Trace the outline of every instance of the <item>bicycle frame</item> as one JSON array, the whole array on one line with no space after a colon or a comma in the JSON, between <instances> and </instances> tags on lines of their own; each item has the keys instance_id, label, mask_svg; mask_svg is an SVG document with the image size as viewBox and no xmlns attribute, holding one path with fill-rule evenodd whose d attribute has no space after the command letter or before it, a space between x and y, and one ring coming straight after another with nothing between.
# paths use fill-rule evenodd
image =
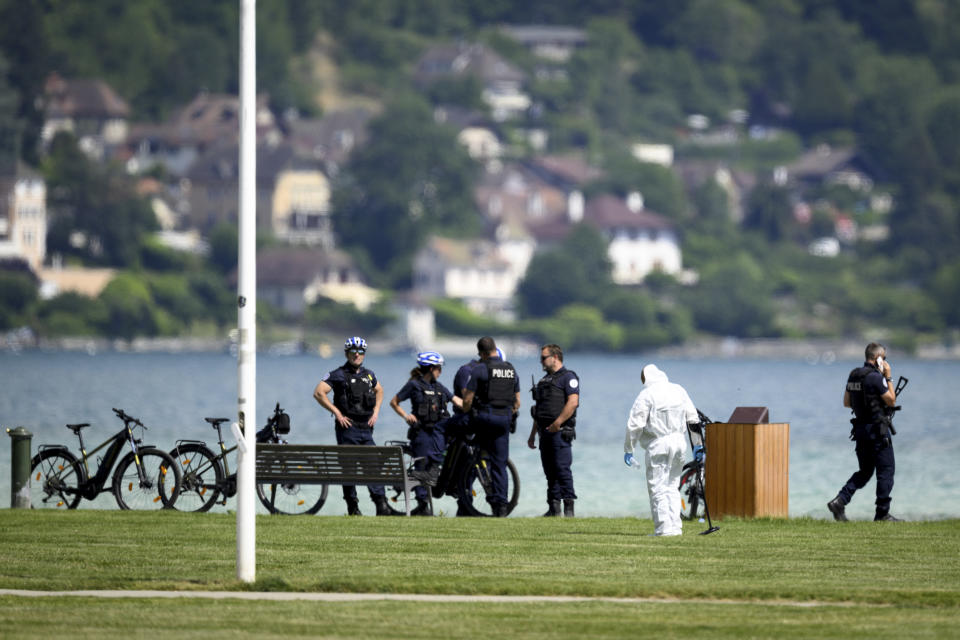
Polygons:
<instances>
[{"instance_id":1,"label":"bicycle frame","mask_svg":"<svg viewBox=\"0 0 960 640\"><path fill-rule=\"evenodd\" d=\"M93 500L102 492L107 490L106 483L114 466L120 457L124 445L129 444L133 453L137 455L137 441L134 437L130 422L125 420L125 427L90 451L86 450L81 431L76 432L80 446L80 457L82 478L78 485L78 491L84 499ZM106 452L98 463L96 473L91 475L89 459L105 448ZM42 445L38 450L56 449L69 450L66 446L58 445ZM138 458L138 472L142 481L144 474Z\"/></svg>"}]
</instances>

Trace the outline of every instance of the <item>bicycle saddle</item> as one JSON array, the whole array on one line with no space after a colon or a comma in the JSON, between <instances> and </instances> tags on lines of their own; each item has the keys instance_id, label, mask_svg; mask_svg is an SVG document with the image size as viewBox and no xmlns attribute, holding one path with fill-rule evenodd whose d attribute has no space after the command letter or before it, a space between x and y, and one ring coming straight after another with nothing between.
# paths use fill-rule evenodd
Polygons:
<instances>
[{"instance_id":1,"label":"bicycle saddle","mask_svg":"<svg viewBox=\"0 0 960 640\"><path fill-rule=\"evenodd\" d=\"M209 423L215 428L221 424L230 420L229 418L214 418L206 417L205 420Z\"/></svg>"},{"instance_id":2,"label":"bicycle saddle","mask_svg":"<svg viewBox=\"0 0 960 640\"><path fill-rule=\"evenodd\" d=\"M64 426L69 429L78 434L80 430L86 427L90 426L90 423L79 423L77 424L68 424Z\"/></svg>"}]
</instances>

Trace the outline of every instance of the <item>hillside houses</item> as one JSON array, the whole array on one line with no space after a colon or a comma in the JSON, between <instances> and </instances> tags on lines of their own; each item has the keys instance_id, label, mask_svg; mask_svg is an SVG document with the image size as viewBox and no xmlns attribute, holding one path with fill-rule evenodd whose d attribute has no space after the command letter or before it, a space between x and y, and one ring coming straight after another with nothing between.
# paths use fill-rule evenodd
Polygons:
<instances>
[{"instance_id":1,"label":"hillside houses","mask_svg":"<svg viewBox=\"0 0 960 640\"><path fill-rule=\"evenodd\" d=\"M130 107L107 83L99 79L67 79L55 73L46 78L44 93L40 101L43 107L44 119L41 140L44 147L48 146L58 132L65 131L73 134L77 139L79 148L94 160L103 160L126 143L130 116Z\"/></svg>"},{"instance_id":2,"label":"hillside houses","mask_svg":"<svg viewBox=\"0 0 960 640\"><path fill-rule=\"evenodd\" d=\"M424 88L440 80L462 77L470 75L474 76L481 82L483 99L490 109L494 120L503 121L515 118L524 114L531 104L530 96L522 89L526 79L525 73L492 50L482 44L458 42L432 46L418 60L414 74L414 80L417 85Z\"/></svg>"},{"instance_id":3,"label":"hillside houses","mask_svg":"<svg viewBox=\"0 0 960 640\"><path fill-rule=\"evenodd\" d=\"M484 224L478 238L430 238L414 260L411 294L423 301L433 297L457 297L479 312L510 316L517 287L535 253L555 246L577 223L590 224L607 239L615 284L638 287L651 272L668 273L684 280L680 230L673 221L645 206L642 184L628 185L637 191L626 198L599 191L605 173L582 153L539 152L526 136L539 127L527 90L531 75L552 81L587 40L582 29L531 25L503 27L500 31L531 53L536 66L518 67L485 44L460 41L426 46L413 67L411 81L422 90L442 81L476 78L486 107L476 110L449 105L434 106L434 121L455 130L458 141L479 166L472 200ZM120 159L130 174L143 175L164 231L209 233L216 225L237 220L239 103L236 96L202 91L160 123L131 123L129 106L101 80L73 80L54 75L48 79L44 96L46 142L58 131L76 132L86 153L98 160ZM266 94L257 98L257 227L289 249L296 262L266 270L263 276L276 279L286 270L300 274L292 285L279 281L263 294L295 314L320 290L318 283L340 268L342 286L366 285L356 264L342 265L331 217L334 184L355 151L370 142L371 110L354 108L328 112L317 118L277 117ZM710 179L726 191L732 220L740 223L757 177L713 160L690 160L667 144L646 140L629 142L627 150L642 162L655 163L678 175L690 193ZM873 189L872 177L851 149L815 149L776 174L800 201L823 185L840 184L867 194ZM30 260L41 265L45 256L36 254ZM542 131L544 145L550 132Z\"/></svg>"}]
</instances>

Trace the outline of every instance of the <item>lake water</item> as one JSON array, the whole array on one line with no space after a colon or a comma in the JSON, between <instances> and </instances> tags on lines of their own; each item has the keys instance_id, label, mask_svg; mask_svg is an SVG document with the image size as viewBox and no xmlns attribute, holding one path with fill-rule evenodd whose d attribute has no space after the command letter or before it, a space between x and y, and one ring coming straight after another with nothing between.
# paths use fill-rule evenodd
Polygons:
<instances>
[{"instance_id":1,"label":"lake water","mask_svg":"<svg viewBox=\"0 0 960 640\"><path fill-rule=\"evenodd\" d=\"M203 416L235 417L237 409L237 361L228 354L83 353L27 351L0 353L0 425L9 428L23 426L33 433L33 448L44 443L64 443L76 450L76 438L62 425L75 422L93 423L84 436L89 446L101 442L123 426L110 409L120 407L149 426L145 441L169 450L177 438L215 440ZM849 438L849 411L841 405L844 381L857 362L825 357L794 361L719 359L655 361L673 380L685 386L699 409L714 420L725 421L736 406L767 406L773 422L790 422L790 516L829 517L825 506L857 466ZM960 518L960 439L958 435L956 394L960 384L960 362L910 360L893 358L893 372L911 379L902 399L895 440L897 467L892 513L906 519ZM566 365L580 375L582 392L574 454L574 473L578 516L650 516L644 476L622 464L622 445L626 416L640 387L639 372L649 360L641 356L568 354ZM332 420L312 399L313 388L323 375L343 361L307 355L275 356L260 354L257 360L257 425L262 427L277 401L291 416L290 442L334 443ZM538 453L525 445L531 422L523 418L511 442L511 457L521 474L521 498L513 516L536 516L545 510L545 485ZM386 403L402 386L413 363L412 357L380 356L370 352L366 364L376 372L385 389L386 400L375 433L376 442L403 438L406 428ZM530 377L543 375L534 357L511 359L521 375L524 405L520 416L528 415ZM847 511L852 518L872 519L875 485L873 480L856 496ZM0 450L0 508L10 505L10 440ZM346 513L339 487L333 487L321 515ZM96 503L82 502L81 507L117 508L111 497L101 496ZM453 499L445 497L434 506L448 514L455 510ZM449 387L458 363L450 362L441 380ZM372 505L361 488L361 509L372 514Z\"/></svg>"}]
</instances>

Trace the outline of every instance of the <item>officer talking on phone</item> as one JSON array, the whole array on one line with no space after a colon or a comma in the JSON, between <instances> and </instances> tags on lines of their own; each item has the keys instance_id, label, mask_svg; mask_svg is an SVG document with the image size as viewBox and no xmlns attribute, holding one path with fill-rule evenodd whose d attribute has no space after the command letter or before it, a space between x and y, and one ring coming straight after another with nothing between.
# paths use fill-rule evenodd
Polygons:
<instances>
[{"instance_id":1,"label":"officer talking on phone","mask_svg":"<svg viewBox=\"0 0 960 640\"><path fill-rule=\"evenodd\" d=\"M886 360L886 349L882 344L870 343L865 350L865 361L862 367L855 369L849 374L843 397L843 405L853 410L851 437L854 441L859 468L848 480L836 497L827 504L836 521L846 521L845 508L857 490L863 488L876 471L876 504L875 521L900 521L890 513L891 493L894 483L895 461L892 440L892 426L887 408L896 404L896 390L891 384L891 366Z\"/></svg>"}]
</instances>

